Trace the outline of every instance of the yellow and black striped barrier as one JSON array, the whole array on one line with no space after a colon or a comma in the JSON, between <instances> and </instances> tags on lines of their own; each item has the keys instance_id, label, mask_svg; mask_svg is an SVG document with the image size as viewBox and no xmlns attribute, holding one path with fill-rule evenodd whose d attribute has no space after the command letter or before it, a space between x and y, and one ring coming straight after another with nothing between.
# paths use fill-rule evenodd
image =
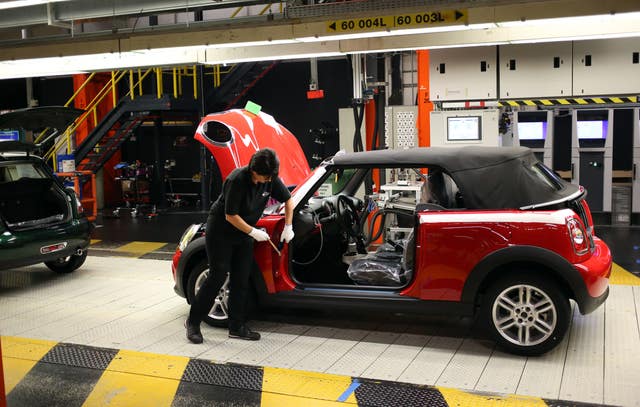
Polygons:
<instances>
[{"instance_id":1,"label":"yellow and black striped barrier","mask_svg":"<svg viewBox=\"0 0 640 407\"><path fill-rule=\"evenodd\" d=\"M278 368L216 363L211 361L185 357L101 348L42 340L13 337L0 337L2 344L8 406L76 405L89 406L115 405L120 406L181 406L204 405L282 406L335 406L344 404L362 406L432 406L437 407L462 406L556 406L563 405L580 406L585 404L514 395L481 394L446 388L375 380Z\"/></svg>"},{"instance_id":2,"label":"yellow and black striped barrier","mask_svg":"<svg viewBox=\"0 0 640 407\"><path fill-rule=\"evenodd\" d=\"M629 96L627 97L603 97L581 98L567 98L545 99L512 100L504 100L498 101L497 106L502 107L509 106L513 107L524 106L551 106L600 105L638 103L638 96Z\"/></svg>"}]
</instances>

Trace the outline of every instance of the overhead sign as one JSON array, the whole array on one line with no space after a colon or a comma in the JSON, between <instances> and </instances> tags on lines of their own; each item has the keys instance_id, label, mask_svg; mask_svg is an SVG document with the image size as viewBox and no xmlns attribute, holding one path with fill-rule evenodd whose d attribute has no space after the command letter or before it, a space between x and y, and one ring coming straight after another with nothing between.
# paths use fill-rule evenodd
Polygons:
<instances>
[{"instance_id":1,"label":"overhead sign","mask_svg":"<svg viewBox=\"0 0 640 407\"><path fill-rule=\"evenodd\" d=\"M416 28L436 26L465 22L467 15L467 9L462 10L447 10L389 16L370 17L331 21L327 22L327 32L332 33L340 33L364 31L374 31L407 28Z\"/></svg>"}]
</instances>

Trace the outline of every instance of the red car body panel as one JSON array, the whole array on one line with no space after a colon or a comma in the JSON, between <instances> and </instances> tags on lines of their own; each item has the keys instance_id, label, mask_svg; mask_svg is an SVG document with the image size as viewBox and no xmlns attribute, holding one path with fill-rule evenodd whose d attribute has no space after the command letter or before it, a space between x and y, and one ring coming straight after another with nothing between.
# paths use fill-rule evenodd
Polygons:
<instances>
[{"instance_id":1,"label":"red car body panel","mask_svg":"<svg viewBox=\"0 0 640 407\"><path fill-rule=\"evenodd\" d=\"M594 236L595 246L595 250L585 262L575 264L586 284L589 295L593 297L597 297L603 294L607 289L612 267L612 256L609 247L600 239Z\"/></svg>"},{"instance_id":2,"label":"red car body panel","mask_svg":"<svg viewBox=\"0 0 640 407\"><path fill-rule=\"evenodd\" d=\"M274 120L272 116L262 112L257 115L242 109L235 109L207 115L201 121L196 131L194 138L204 144L214 157L219 167L223 180L234 169L248 164L252 155L261 148L273 148L280 157L280 177L286 185L297 185L306 179L310 172L309 166L303 151L298 141L292 133ZM231 131L231 139L225 142L214 141L207 137L204 131L204 125L209 122L216 122L224 124Z\"/></svg>"},{"instance_id":3,"label":"red car body panel","mask_svg":"<svg viewBox=\"0 0 640 407\"><path fill-rule=\"evenodd\" d=\"M611 268L611 257L607 246L596 237L596 251L579 256L573 250L564 217L572 213L569 209L562 211L486 211L480 212L448 211L444 213L420 213L421 224L418 232L415 262L415 280L400 294L425 300L460 301L465 282L476 265L488 255L506 247L516 246L537 246L554 252L573 263L583 276L590 295L596 297L602 294L606 289Z\"/></svg>"}]
</instances>

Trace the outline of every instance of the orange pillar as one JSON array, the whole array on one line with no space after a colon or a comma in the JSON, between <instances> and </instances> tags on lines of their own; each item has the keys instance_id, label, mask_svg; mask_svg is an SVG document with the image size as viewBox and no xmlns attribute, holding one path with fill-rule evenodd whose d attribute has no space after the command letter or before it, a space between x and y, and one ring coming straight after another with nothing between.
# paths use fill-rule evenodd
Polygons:
<instances>
[{"instance_id":1,"label":"orange pillar","mask_svg":"<svg viewBox=\"0 0 640 407\"><path fill-rule=\"evenodd\" d=\"M2 357L1 340L0 343L0 407L7 407L6 400L5 390L4 379L3 370Z\"/></svg>"},{"instance_id":2,"label":"orange pillar","mask_svg":"<svg viewBox=\"0 0 640 407\"><path fill-rule=\"evenodd\" d=\"M430 112L433 111L433 104L430 100L429 91L429 50L417 50L417 59L418 73L417 77L418 83L418 93L417 97L418 111L418 118L417 122L418 132L418 145L421 147L426 147L430 146Z\"/></svg>"}]
</instances>

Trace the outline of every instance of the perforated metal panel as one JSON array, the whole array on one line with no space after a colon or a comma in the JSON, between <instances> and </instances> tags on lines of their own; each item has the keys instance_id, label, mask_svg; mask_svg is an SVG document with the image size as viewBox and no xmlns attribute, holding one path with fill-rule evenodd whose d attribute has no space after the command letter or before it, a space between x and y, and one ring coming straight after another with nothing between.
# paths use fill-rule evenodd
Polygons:
<instances>
[{"instance_id":1,"label":"perforated metal panel","mask_svg":"<svg viewBox=\"0 0 640 407\"><path fill-rule=\"evenodd\" d=\"M390 108L386 108L384 115L384 136L385 146L389 148L393 148L393 137L392 139L393 126L391 118L392 117L392 113Z\"/></svg>"},{"instance_id":2,"label":"perforated metal panel","mask_svg":"<svg viewBox=\"0 0 640 407\"><path fill-rule=\"evenodd\" d=\"M413 148L418 146L417 120L417 106L394 106L386 109L385 116L385 138L390 148L397 149L404 149Z\"/></svg>"}]
</instances>

